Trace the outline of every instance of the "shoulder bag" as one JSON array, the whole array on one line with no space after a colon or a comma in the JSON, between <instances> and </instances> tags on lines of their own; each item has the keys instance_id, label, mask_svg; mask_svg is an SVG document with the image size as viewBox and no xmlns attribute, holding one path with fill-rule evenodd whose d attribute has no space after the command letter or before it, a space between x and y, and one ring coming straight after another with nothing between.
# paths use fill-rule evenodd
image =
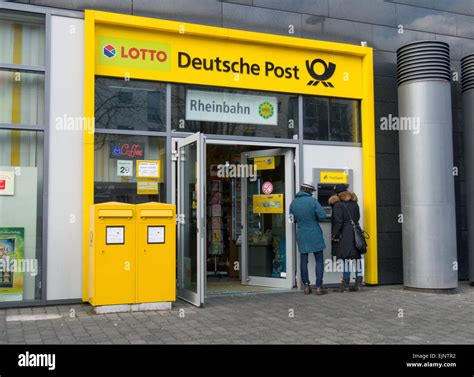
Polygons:
<instances>
[{"instance_id":1,"label":"shoulder bag","mask_svg":"<svg viewBox=\"0 0 474 377\"><path fill-rule=\"evenodd\" d=\"M367 244L366 239L370 238L370 236L362 229L361 228L359 224L354 222L348 208L344 202L342 202L342 203L346 209L350 219L350 222L353 228L355 249L356 248L359 252L361 254L365 254L367 251Z\"/></svg>"}]
</instances>

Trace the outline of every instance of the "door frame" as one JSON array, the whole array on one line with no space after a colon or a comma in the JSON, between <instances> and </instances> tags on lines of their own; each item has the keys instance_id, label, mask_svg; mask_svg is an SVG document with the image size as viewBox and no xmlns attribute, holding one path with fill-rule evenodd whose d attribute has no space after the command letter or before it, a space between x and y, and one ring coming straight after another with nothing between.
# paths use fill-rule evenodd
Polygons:
<instances>
[{"instance_id":1,"label":"door frame","mask_svg":"<svg viewBox=\"0 0 474 377\"><path fill-rule=\"evenodd\" d=\"M280 147L280 148L258 150L245 153L241 161L243 164L247 164L247 158L256 157L262 157L270 155L279 156L285 156L285 180L284 187L285 219L286 253L288 257L286 259L286 271L287 275L284 279L272 277L250 276L248 272L248 255L249 251L248 244L248 230L246 226L248 215L248 203L247 188L248 180L242 177L242 194L241 192L242 202L241 208L242 212L242 224L244 225L242 231L242 241L241 245L242 249L240 265L242 273L242 284L260 286L291 289L296 285L296 251L294 226L288 222L289 209L290 204L294 197L295 193L295 187L293 183L295 176L295 171L297 167L295 161L295 151L289 148Z\"/></svg>"},{"instance_id":2,"label":"door frame","mask_svg":"<svg viewBox=\"0 0 474 377\"><path fill-rule=\"evenodd\" d=\"M198 186L196 196L197 206L196 210L197 230L198 234L196 248L197 275L196 282L197 282L196 293L180 287L183 274L184 263L181 259L182 250L181 245L183 231L181 222L177 220L177 283L178 287L177 292L177 297L194 305L200 307L204 306L206 266L206 200L206 184L205 173L202 168L205 167L206 145L206 139L204 135L199 132L183 138L179 139L176 144L176 163L181 157L179 149L196 142L197 163L196 170L196 178ZM181 207L180 198L180 193L177 190L174 197L178 211ZM176 181L180 178L179 164L174 164ZM187 218L183 221L189 221Z\"/></svg>"},{"instance_id":3,"label":"door frame","mask_svg":"<svg viewBox=\"0 0 474 377\"><path fill-rule=\"evenodd\" d=\"M294 167L294 182L293 193L300 184L300 144L297 142L293 143L283 142L271 142L259 140L251 141L247 139L243 140L233 140L217 138L222 135L203 134L205 146L209 144L216 145L238 145L259 146L263 148L278 148L293 149ZM179 141L196 134L184 132L182 136L176 134L172 134L171 143L172 148L171 185L171 203L177 205L178 200L177 181L178 176L177 165L177 149ZM287 247L287 253L292 252L294 260L292 273L299 287L299 280L296 271L299 261L299 256L296 249L295 229L292 226L292 237L293 241L292 250L291 252L288 244ZM205 262L202 277L204 281L204 287L206 286L207 266ZM207 166L205 151L204 153L204 166ZM206 288L204 288L204 297L206 296ZM176 237L180 237L179 231ZM212 136L218 136L215 138Z\"/></svg>"}]
</instances>

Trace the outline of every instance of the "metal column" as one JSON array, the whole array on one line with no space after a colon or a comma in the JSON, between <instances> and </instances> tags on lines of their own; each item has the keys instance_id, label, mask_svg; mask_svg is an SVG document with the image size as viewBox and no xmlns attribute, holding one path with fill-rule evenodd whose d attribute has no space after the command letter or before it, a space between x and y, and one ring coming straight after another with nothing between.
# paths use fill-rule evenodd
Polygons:
<instances>
[{"instance_id":1,"label":"metal column","mask_svg":"<svg viewBox=\"0 0 474 377\"><path fill-rule=\"evenodd\" d=\"M463 105L464 117L464 147L465 177L466 206L467 218L468 242L469 276L469 281L474 285L474 53L465 57L461 60L462 78Z\"/></svg>"},{"instance_id":2,"label":"metal column","mask_svg":"<svg viewBox=\"0 0 474 377\"><path fill-rule=\"evenodd\" d=\"M458 284L457 261L455 204L453 165L452 123L449 44L437 41L420 41L401 47L397 52L398 86L401 205L403 217L402 229L404 284L408 288L431 289L455 289Z\"/></svg>"}]
</instances>

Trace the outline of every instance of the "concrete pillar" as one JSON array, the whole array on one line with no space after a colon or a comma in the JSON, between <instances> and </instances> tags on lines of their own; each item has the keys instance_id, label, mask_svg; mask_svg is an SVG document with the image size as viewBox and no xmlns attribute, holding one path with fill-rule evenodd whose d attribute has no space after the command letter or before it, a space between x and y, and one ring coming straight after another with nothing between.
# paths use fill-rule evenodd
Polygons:
<instances>
[{"instance_id":1,"label":"concrete pillar","mask_svg":"<svg viewBox=\"0 0 474 377\"><path fill-rule=\"evenodd\" d=\"M458 286L455 203L453 165L452 124L449 44L437 41L420 41L401 47L397 52L398 88L401 209L403 216L402 230L404 285L409 288L428 289L454 289Z\"/></svg>"}]
</instances>

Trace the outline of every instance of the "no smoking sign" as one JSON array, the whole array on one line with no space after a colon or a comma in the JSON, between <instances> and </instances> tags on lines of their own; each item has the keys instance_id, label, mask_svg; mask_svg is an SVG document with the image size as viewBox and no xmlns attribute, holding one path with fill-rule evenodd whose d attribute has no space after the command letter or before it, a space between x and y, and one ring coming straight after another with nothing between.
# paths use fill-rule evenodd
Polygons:
<instances>
[{"instance_id":1,"label":"no smoking sign","mask_svg":"<svg viewBox=\"0 0 474 377\"><path fill-rule=\"evenodd\" d=\"M262 188L262 192L267 195L272 194L273 190L273 184L271 182L267 181L263 183Z\"/></svg>"}]
</instances>

